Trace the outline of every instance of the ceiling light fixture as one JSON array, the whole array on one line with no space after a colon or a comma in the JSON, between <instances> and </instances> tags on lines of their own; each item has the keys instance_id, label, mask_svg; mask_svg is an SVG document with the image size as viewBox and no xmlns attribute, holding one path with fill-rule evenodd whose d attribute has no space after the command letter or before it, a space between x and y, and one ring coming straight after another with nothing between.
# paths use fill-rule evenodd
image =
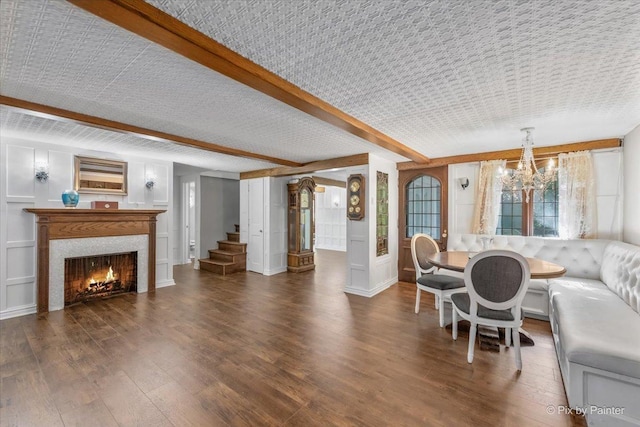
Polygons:
<instances>
[{"instance_id":1,"label":"ceiling light fixture","mask_svg":"<svg viewBox=\"0 0 640 427\"><path fill-rule=\"evenodd\" d=\"M519 191L525 191L526 203L529 203L531 190L539 189L544 191L548 185L555 181L557 176L554 162L551 158L542 173L537 168L535 159L533 153L533 140L532 133L534 129L533 126L521 129L526 134L523 140L521 156L516 169L505 169L501 171L501 181L504 189L510 190L514 192Z\"/></svg>"}]
</instances>

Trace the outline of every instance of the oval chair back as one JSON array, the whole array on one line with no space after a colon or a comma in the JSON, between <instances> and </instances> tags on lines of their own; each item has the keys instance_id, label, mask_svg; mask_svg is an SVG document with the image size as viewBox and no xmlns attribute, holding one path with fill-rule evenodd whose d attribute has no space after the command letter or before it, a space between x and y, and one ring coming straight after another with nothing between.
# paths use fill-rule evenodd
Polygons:
<instances>
[{"instance_id":1,"label":"oval chair back","mask_svg":"<svg viewBox=\"0 0 640 427\"><path fill-rule=\"evenodd\" d=\"M472 363L473 359L477 325L482 325L505 328L505 345L510 348L512 336L514 345L516 366L519 372L522 368L519 329L522 324L522 302L530 282L530 268L526 258L516 252L503 250L488 250L480 253L471 258L464 269L464 280L467 294L455 294L451 296L453 307L453 325L452 330L453 340L457 339L457 319L459 315L470 322L467 362Z\"/></svg>"},{"instance_id":2,"label":"oval chair back","mask_svg":"<svg viewBox=\"0 0 640 427\"><path fill-rule=\"evenodd\" d=\"M470 314L476 317L478 304L493 310L505 310L510 309L515 319L520 317L521 305L526 293L530 279L530 269L526 258L516 252L503 250L489 250L480 253L471 258L464 271L464 278L470 300Z\"/></svg>"},{"instance_id":3,"label":"oval chair back","mask_svg":"<svg viewBox=\"0 0 640 427\"><path fill-rule=\"evenodd\" d=\"M433 238L426 234L420 233L412 235L411 244L411 253L416 275L416 281L424 274L430 273L435 271L436 267L427 261L427 256L440 252L438 245Z\"/></svg>"}]
</instances>

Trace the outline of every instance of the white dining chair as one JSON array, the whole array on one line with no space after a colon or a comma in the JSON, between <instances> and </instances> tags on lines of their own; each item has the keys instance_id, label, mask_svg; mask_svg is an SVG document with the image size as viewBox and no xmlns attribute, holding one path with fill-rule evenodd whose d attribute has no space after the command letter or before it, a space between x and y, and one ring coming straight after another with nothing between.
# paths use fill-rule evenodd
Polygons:
<instances>
[{"instance_id":1,"label":"white dining chair","mask_svg":"<svg viewBox=\"0 0 640 427\"><path fill-rule=\"evenodd\" d=\"M515 252L503 250L488 250L480 253L471 258L464 270L464 280L467 292L450 295L453 307L452 316L452 330L453 340L457 339L458 331L457 324L458 316L470 322L468 353L467 357L468 363L473 363L476 333L478 324L501 328L505 328L505 345L510 348L512 335L515 351L516 365L518 372L522 370L519 329L523 320L522 304L530 279L530 269L527 260L521 255Z\"/></svg>"},{"instance_id":2,"label":"white dining chair","mask_svg":"<svg viewBox=\"0 0 640 427\"><path fill-rule=\"evenodd\" d=\"M444 306L445 298L456 292L460 292L464 287L464 281L462 278L441 274L435 274L438 268L427 261L428 257L440 251L436 241L426 234L419 233L412 235L411 244L411 252L416 274L416 296L415 313L419 314L421 290L434 294L435 298L435 305L439 312L439 321L440 327L444 327Z\"/></svg>"}]
</instances>

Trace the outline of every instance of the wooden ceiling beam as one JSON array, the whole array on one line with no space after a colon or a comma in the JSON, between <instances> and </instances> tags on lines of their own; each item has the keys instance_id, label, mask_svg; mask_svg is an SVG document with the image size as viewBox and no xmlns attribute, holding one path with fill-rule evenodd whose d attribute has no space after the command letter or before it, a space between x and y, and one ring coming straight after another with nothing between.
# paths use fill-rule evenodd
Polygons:
<instances>
[{"instance_id":1,"label":"wooden ceiling beam","mask_svg":"<svg viewBox=\"0 0 640 427\"><path fill-rule=\"evenodd\" d=\"M207 36L142 0L66 0L89 12L200 64L317 118L417 163L429 162L429 158L344 112L231 50Z\"/></svg>"},{"instance_id":2,"label":"wooden ceiling beam","mask_svg":"<svg viewBox=\"0 0 640 427\"><path fill-rule=\"evenodd\" d=\"M350 167L368 164L369 160L368 153L349 156L313 162L304 165L300 167L281 167L240 173L240 180L256 178L267 177L289 176L316 172L330 169Z\"/></svg>"},{"instance_id":3,"label":"wooden ceiling beam","mask_svg":"<svg viewBox=\"0 0 640 427\"><path fill-rule=\"evenodd\" d=\"M438 158L434 158L427 164L420 164L413 162L402 162L397 164L397 170L405 170L438 167L453 164L474 162L503 159L508 161L520 159L522 148L515 149L451 156ZM541 159L556 156L561 153L589 150L612 148L620 147L622 143L621 139L616 138L606 139L583 142L541 147L534 148L534 155L537 159Z\"/></svg>"},{"instance_id":4,"label":"wooden ceiling beam","mask_svg":"<svg viewBox=\"0 0 640 427\"><path fill-rule=\"evenodd\" d=\"M302 163L272 157L198 140L144 128L85 114L46 105L0 95L0 104L38 116L60 121L65 121L132 135L150 140L168 142L222 154L264 161L285 166L294 167L302 166Z\"/></svg>"},{"instance_id":5,"label":"wooden ceiling beam","mask_svg":"<svg viewBox=\"0 0 640 427\"><path fill-rule=\"evenodd\" d=\"M314 181L316 185L329 186L337 187L342 188L346 188L346 181L342 181L313 175L312 178Z\"/></svg>"}]
</instances>

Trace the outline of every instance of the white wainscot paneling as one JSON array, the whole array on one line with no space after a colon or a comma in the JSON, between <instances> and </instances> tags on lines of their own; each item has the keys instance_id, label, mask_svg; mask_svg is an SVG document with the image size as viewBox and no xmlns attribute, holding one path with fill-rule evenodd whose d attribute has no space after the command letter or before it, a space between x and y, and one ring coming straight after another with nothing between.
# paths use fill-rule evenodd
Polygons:
<instances>
[{"instance_id":1,"label":"white wainscot paneling","mask_svg":"<svg viewBox=\"0 0 640 427\"><path fill-rule=\"evenodd\" d=\"M6 306L8 309L17 308L28 306L33 306L35 303L35 280L31 280L23 283L8 283L6 287Z\"/></svg>"},{"instance_id":2,"label":"white wainscot paneling","mask_svg":"<svg viewBox=\"0 0 640 427\"><path fill-rule=\"evenodd\" d=\"M26 243L23 245L19 245L7 244L7 280L27 277L31 277L35 276L35 267L36 263L35 250L35 245Z\"/></svg>"},{"instance_id":3,"label":"white wainscot paneling","mask_svg":"<svg viewBox=\"0 0 640 427\"><path fill-rule=\"evenodd\" d=\"M128 191L128 200L129 204L145 204L145 191L147 191L145 184L145 165L141 162L128 162L128 181L127 185Z\"/></svg>"},{"instance_id":4,"label":"white wainscot paneling","mask_svg":"<svg viewBox=\"0 0 640 427\"><path fill-rule=\"evenodd\" d=\"M363 238L358 240L356 236L352 236L350 247L350 254L351 258L350 263L352 267L366 267L368 263L368 248Z\"/></svg>"},{"instance_id":5,"label":"white wainscot paneling","mask_svg":"<svg viewBox=\"0 0 640 427\"><path fill-rule=\"evenodd\" d=\"M11 145L7 145L7 157L6 194L8 198L34 198L36 180L34 176L35 172L34 166L35 156L35 152L34 148Z\"/></svg>"},{"instance_id":6,"label":"white wainscot paneling","mask_svg":"<svg viewBox=\"0 0 640 427\"><path fill-rule=\"evenodd\" d=\"M366 269L362 269L350 268L350 285L345 290L348 292L354 293L365 296L368 296L368 292L364 291L357 292L353 290L360 289L368 289L368 273Z\"/></svg>"},{"instance_id":7,"label":"white wainscot paneling","mask_svg":"<svg viewBox=\"0 0 640 427\"><path fill-rule=\"evenodd\" d=\"M392 271L390 257L386 256L388 258L381 261L377 261L375 267L375 275L377 283L381 283L389 281L392 277L391 273Z\"/></svg>"},{"instance_id":8,"label":"white wainscot paneling","mask_svg":"<svg viewBox=\"0 0 640 427\"><path fill-rule=\"evenodd\" d=\"M161 263L157 263L156 266L156 284L166 284L166 283L171 281L169 274L169 266L167 262L163 262ZM156 287L160 287L162 286L158 286Z\"/></svg>"},{"instance_id":9,"label":"white wainscot paneling","mask_svg":"<svg viewBox=\"0 0 640 427\"><path fill-rule=\"evenodd\" d=\"M7 203L7 243L28 242L35 245L35 215L24 211L25 208L33 208L33 203Z\"/></svg>"},{"instance_id":10,"label":"white wainscot paneling","mask_svg":"<svg viewBox=\"0 0 640 427\"><path fill-rule=\"evenodd\" d=\"M612 196L597 196L597 237L601 239L608 239L619 240L621 227L620 220L620 212L622 208L620 205L618 197L614 195Z\"/></svg>"},{"instance_id":11,"label":"white wainscot paneling","mask_svg":"<svg viewBox=\"0 0 640 427\"><path fill-rule=\"evenodd\" d=\"M595 152L593 155L593 160L596 178L596 194L599 196L606 196L619 194L620 188L620 178L623 172L621 169L621 153L617 151L611 152Z\"/></svg>"},{"instance_id":12,"label":"white wainscot paneling","mask_svg":"<svg viewBox=\"0 0 640 427\"><path fill-rule=\"evenodd\" d=\"M74 189L74 158L73 154L69 152L49 151L48 154L49 174L49 178L47 182L48 188L48 195L47 197L49 202L59 202L62 208L61 194L66 190Z\"/></svg>"},{"instance_id":13,"label":"white wainscot paneling","mask_svg":"<svg viewBox=\"0 0 640 427\"><path fill-rule=\"evenodd\" d=\"M169 169L166 165L153 164L150 174L155 175L156 180L153 189L153 203L156 204L160 203L163 204L169 204Z\"/></svg>"},{"instance_id":14,"label":"white wainscot paneling","mask_svg":"<svg viewBox=\"0 0 640 427\"><path fill-rule=\"evenodd\" d=\"M168 244L169 239L168 238L168 234L162 233L166 235L162 235L156 234L156 258L158 261L163 260L167 260L169 251Z\"/></svg>"},{"instance_id":15,"label":"white wainscot paneling","mask_svg":"<svg viewBox=\"0 0 640 427\"><path fill-rule=\"evenodd\" d=\"M461 208L456 210L455 223L455 229L449 227L456 233L471 233L473 212L473 205L463 205L466 209Z\"/></svg>"},{"instance_id":16,"label":"white wainscot paneling","mask_svg":"<svg viewBox=\"0 0 640 427\"><path fill-rule=\"evenodd\" d=\"M168 212L164 212L157 215L157 219L156 228L157 233L169 233L169 217ZM154 206L153 209L166 210L167 206Z\"/></svg>"}]
</instances>

